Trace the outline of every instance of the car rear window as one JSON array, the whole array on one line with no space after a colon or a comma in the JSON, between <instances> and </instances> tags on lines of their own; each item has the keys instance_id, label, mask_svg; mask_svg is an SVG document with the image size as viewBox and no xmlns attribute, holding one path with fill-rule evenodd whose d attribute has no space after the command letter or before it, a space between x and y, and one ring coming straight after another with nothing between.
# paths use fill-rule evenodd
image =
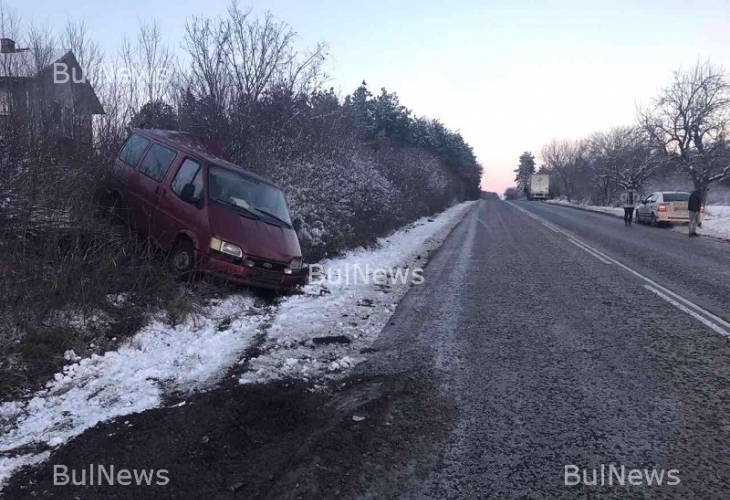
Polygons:
<instances>
[{"instance_id":1,"label":"car rear window","mask_svg":"<svg viewBox=\"0 0 730 500\"><path fill-rule=\"evenodd\" d=\"M689 200L690 194L688 193L664 193L663 198L665 202L680 202Z\"/></svg>"},{"instance_id":2,"label":"car rear window","mask_svg":"<svg viewBox=\"0 0 730 500\"><path fill-rule=\"evenodd\" d=\"M119 157L123 162L133 167L136 167L150 140L135 134L134 134L129 137L121 151Z\"/></svg>"}]
</instances>

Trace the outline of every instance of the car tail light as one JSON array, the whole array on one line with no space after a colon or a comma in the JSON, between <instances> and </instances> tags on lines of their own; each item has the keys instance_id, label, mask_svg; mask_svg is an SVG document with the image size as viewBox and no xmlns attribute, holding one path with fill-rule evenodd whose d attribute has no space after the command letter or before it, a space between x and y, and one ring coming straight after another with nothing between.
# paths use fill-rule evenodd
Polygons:
<instances>
[{"instance_id":1,"label":"car tail light","mask_svg":"<svg viewBox=\"0 0 730 500\"><path fill-rule=\"evenodd\" d=\"M658 212L666 212L667 210L667 209L666 205L662 204L661 203L658 207Z\"/></svg>"}]
</instances>

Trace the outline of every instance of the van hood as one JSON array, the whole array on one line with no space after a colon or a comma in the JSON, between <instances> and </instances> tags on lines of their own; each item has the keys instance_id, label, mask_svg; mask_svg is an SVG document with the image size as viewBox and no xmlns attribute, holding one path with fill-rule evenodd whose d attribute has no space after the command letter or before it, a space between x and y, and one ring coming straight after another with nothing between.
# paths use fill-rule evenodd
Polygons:
<instances>
[{"instance_id":1,"label":"van hood","mask_svg":"<svg viewBox=\"0 0 730 500\"><path fill-rule=\"evenodd\" d=\"M292 229L269 224L261 220L253 219L242 215L230 209L211 203L208 208L210 225L214 236L239 246L245 255L252 256L288 264L292 259L302 256L300 247L296 232Z\"/></svg>"}]
</instances>

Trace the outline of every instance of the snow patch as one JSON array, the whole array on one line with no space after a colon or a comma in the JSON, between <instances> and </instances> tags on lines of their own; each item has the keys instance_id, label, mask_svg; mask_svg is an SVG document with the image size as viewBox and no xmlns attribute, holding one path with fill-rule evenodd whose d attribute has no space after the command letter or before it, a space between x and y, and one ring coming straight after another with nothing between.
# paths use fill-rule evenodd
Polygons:
<instances>
[{"instance_id":1,"label":"snow patch","mask_svg":"<svg viewBox=\"0 0 730 500\"><path fill-rule=\"evenodd\" d=\"M0 407L0 477L0 485L18 467L43 460L39 455L3 458L13 454L21 447L41 445L58 446L100 422L123 415L139 412L159 406L165 394L176 391L186 392L215 383L240 356L269 315L267 310L261 309L259 315L250 315L249 311L254 307L254 297L239 295L209 306L208 310L185 323L174 327L155 320L117 350L100 355L95 354L68 365L28 401L4 403ZM219 331L218 324L224 318L234 318L227 329ZM76 355L68 351L66 357L76 359Z\"/></svg>"},{"instance_id":2,"label":"snow patch","mask_svg":"<svg viewBox=\"0 0 730 500\"><path fill-rule=\"evenodd\" d=\"M400 280L389 280L387 285L379 285L370 280L341 280L324 284L311 284L304 288L304 295L293 297L282 303L267 333L268 340L263 355L250 361L250 370L240 378L240 383L255 383L290 377L308 380L324 376L330 378L350 369L365 359L363 353L378 336L411 284ZM322 262L323 267L334 276L352 275L352 269L401 269L425 266L428 254L439 246L475 202L468 202L450 208L436 218L423 218L386 238L380 239L376 250L353 250L342 257ZM312 340L326 336L347 337L351 342L316 343Z\"/></svg>"}]
</instances>

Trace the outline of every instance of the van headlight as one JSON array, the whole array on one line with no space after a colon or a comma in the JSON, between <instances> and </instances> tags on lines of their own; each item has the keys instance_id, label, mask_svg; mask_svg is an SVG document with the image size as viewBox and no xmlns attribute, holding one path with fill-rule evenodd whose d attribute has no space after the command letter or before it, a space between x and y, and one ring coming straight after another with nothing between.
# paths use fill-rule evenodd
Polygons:
<instances>
[{"instance_id":1,"label":"van headlight","mask_svg":"<svg viewBox=\"0 0 730 500\"><path fill-rule=\"evenodd\" d=\"M210 248L219 252L239 258L241 258L243 255L242 249L238 246L234 244L224 241L214 237L211 240L210 244Z\"/></svg>"},{"instance_id":2,"label":"van headlight","mask_svg":"<svg viewBox=\"0 0 730 500\"><path fill-rule=\"evenodd\" d=\"M302 269L303 259L300 257L292 260L289 266L290 269L295 270L297 271Z\"/></svg>"}]
</instances>

